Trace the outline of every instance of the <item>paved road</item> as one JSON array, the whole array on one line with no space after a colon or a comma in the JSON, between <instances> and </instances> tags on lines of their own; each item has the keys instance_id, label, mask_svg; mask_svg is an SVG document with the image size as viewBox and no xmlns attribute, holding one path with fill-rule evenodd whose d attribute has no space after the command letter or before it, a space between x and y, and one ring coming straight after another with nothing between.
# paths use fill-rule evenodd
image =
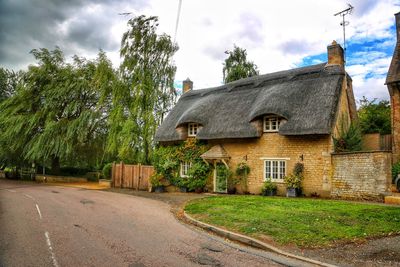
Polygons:
<instances>
[{"instance_id":1,"label":"paved road","mask_svg":"<svg viewBox=\"0 0 400 267\"><path fill-rule=\"evenodd\" d=\"M0 266L167 266L196 266L200 265L223 266L283 266L269 259L267 254L229 243L183 224L175 219L170 212L170 206L160 201L115 193L54 186L50 186L4 180L0 180Z\"/></svg>"}]
</instances>

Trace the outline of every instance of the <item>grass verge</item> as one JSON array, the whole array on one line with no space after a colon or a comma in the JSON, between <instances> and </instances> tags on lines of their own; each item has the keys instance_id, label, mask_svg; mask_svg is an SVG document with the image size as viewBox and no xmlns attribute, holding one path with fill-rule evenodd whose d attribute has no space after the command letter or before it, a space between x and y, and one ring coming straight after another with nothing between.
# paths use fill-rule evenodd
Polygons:
<instances>
[{"instance_id":1,"label":"grass verge","mask_svg":"<svg viewBox=\"0 0 400 267\"><path fill-rule=\"evenodd\" d=\"M326 246L373 237L400 233L400 208L380 205L355 203L342 201L296 198L267 197L257 196L220 196L190 201L184 210L193 217L201 221L263 240L271 238L280 245L294 244L301 248Z\"/></svg>"}]
</instances>

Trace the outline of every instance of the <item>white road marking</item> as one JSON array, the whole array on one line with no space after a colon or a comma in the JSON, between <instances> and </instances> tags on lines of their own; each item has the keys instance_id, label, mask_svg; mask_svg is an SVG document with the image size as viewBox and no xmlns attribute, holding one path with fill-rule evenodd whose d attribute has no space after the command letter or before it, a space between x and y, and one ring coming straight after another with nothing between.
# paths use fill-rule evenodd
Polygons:
<instances>
[{"instance_id":1,"label":"white road marking","mask_svg":"<svg viewBox=\"0 0 400 267\"><path fill-rule=\"evenodd\" d=\"M34 200L36 199L30 195L26 194L23 195L26 196L26 197L31 199Z\"/></svg>"},{"instance_id":2,"label":"white road marking","mask_svg":"<svg viewBox=\"0 0 400 267\"><path fill-rule=\"evenodd\" d=\"M55 252L54 254L53 250L49 236L49 234L46 230L45 234L46 240L51 256L53 262L53 266L55 267L59 267L58 263L55 257Z\"/></svg>"},{"instance_id":3,"label":"white road marking","mask_svg":"<svg viewBox=\"0 0 400 267\"><path fill-rule=\"evenodd\" d=\"M40 219L42 219L42 217L38 204L36 204L36 206Z\"/></svg>"},{"instance_id":4,"label":"white road marking","mask_svg":"<svg viewBox=\"0 0 400 267\"><path fill-rule=\"evenodd\" d=\"M16 191L15 190L5 189L5 190L9 192L16 193Z\"/></svg>"}]
</instances>

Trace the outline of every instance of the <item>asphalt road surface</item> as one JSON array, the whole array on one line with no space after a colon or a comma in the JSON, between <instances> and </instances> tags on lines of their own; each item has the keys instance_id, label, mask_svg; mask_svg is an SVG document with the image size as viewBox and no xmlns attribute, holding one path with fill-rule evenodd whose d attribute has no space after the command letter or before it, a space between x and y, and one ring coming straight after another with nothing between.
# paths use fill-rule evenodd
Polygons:
<instances>
[{"instance_id":1,"label":"asphalt road surface","mask_svg":"<svg viewBox=\"0 0 400 267\"><path fill-rule=\"evenodd\" d=\"M180 222L171 214L169 205L160 201L116 193L18 182L0 179L0 266L137 266L197 266L201 265L218 266L277 266L297 264L278 257L271 260L269 254L237 245L195 229Z\"/></svg>"}]
</instances>

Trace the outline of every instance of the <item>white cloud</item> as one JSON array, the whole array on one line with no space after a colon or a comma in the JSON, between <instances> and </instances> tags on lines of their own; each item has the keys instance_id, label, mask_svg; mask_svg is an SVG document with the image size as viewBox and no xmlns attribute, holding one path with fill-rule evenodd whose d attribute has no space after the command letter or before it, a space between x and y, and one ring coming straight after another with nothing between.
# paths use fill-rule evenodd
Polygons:
<instances>
[{"instance_id":1,"label":"white cloud","mask_svg":"<svg viewBox=\"0 0 400 267\"><path fill-rule=\"evenodd\" d=\"M334 39L342 43L341 17L332 15L347 7L347 0L334 0L328 1L314 0L294 1L290 0L270 1L248 0L205 0L199 1L183 0L177 39L180 49L174 58L177 68L176 80L180 81L190 77L194 82L194 88L217 86L222 83L222 63L225 56L224 51L232 49L234 43L247 50L248 56L259 68L261 73L265 73L293 68L307 56L318 55L326 52L326 48ZM126 29L126 22L130 17L118 16L118 13L131 12L135 15L143 14L159 16L159 31L174 36L178 1L153 0L145 1L111 1L101 0L89 5L75 6L74 12L68 11L65 18L57 20L58 32L49 32L50 37L43 41L36 36L31 36L30 48L43 47L44 43L49 49L57 44L68 51L68 54L78 54L89 58L97 55L97 48L104 48L115 66L119 66L119 44L122 34ZM353 0L354 14L345 17L350 23L346 30L347 37L354 42L362 43L368 40L380 39L391 37L387 41L376 46L373 53L358 54L359 58L354 61L356 65L348 67L349 74L354 75L354 90L362 92L382 93L382 97L387 97L382 89L377 90L367 89L378 85L382 75L386 73L390 59L379 53L380 49L386 49L394 45L389 29L394 23L394 13L399 12L398 0ZM25 47L12 40L19 52L10 51L14 66L26 65L33 58L28 55ZM69 34L82 37L79 42L66 38ZM84 19L86 23L77 24L76 19ZM90 29L86 37L83 29ZM318 63L321 59L314 59L313 63Z\"/></svg>"}]
</instances>

